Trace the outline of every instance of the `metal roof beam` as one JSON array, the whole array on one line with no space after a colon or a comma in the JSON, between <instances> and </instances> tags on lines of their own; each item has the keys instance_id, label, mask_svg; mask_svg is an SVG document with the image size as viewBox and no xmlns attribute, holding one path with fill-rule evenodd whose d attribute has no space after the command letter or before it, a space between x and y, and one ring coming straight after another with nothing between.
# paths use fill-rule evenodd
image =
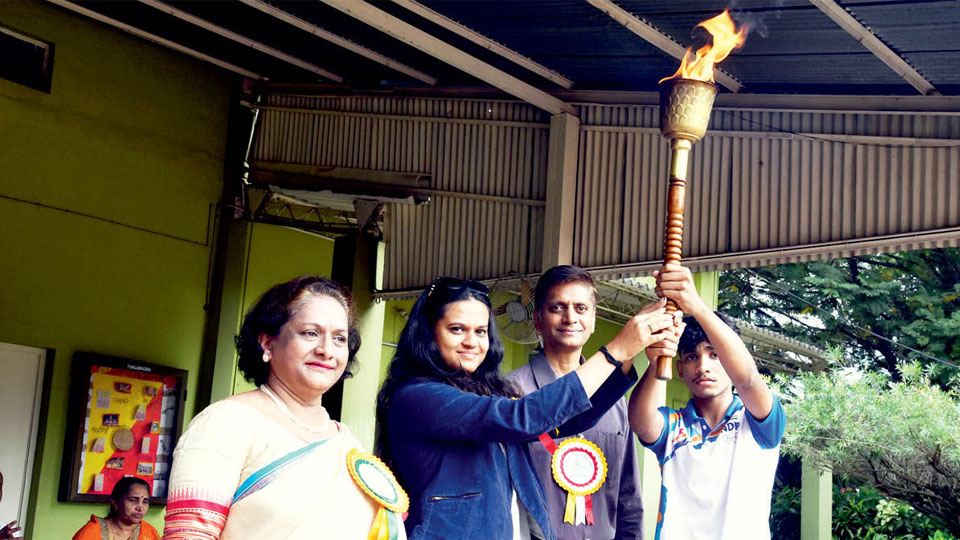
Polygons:
<instances>
[{"instance_id":1,"label":"metal roof beam","mask_svg":"<svg viewBox=\"0 0 960 540\"><path fill-rule=\"evenodd\" d=\"M339 46L375 62L428 84L432 86L437 83L437 79L429 75L400 62L351 41L310 23L260 0L240 0L244 4L307 32L317 37Z\"/></svg>"},{"instance_id":2,"label":"metal roof beam","mask_svg":"<svg viewBox=\"0 0 960 540\"><path fill-rule=\"evenodd\" d=\"M51 3L98 21L128 33L195 58L212 64L232 72L254 79L263 78L258 74L243 68L216 58L135 27L89 9L75 4L66 0L46 0Z\"/></svg>"},{"instance_id":3,"label":"metal roof beam","mask_svg":"<svg viewBox=\"0 0 960 540\"><path fill-rule=\"evenodd\" d=\"M319 0L326 4L371 26L399 40L521 99L553 114L565 113L576 115L575 107L458 49L394 16L389 14L362 0Z\"/></svg>"},{"instance_id":4,"label":"metal roof beam","mask_svg":"<svg viewBox=\"0 0 960 540\"><path fill-rule=\"evenodd\" d=\"M768 111L844 113L860 114L919 115L952 116L960 115L960 96L841 95L791 94L771 94L721 93L716 98L713 109L732 108L742 110L763 110ZM587 90L566 90L556 89L547 91L553 96L572 104L599 104L659 106L659 93L653 92ZM502 100L508 97L500 90L485 86L461 87L396 87L389 90L388 95L395 97ZM263 81L257 84L269 93L288 93L318 96L384 96L386 91L348 88L339 85L312 83L294 83Z\"/></svg>"},{"instance_id":5,"label":"metal roof beam","mask_svg":"<svg viewBox=\"0 0 960 540\"><path fill-rule=\"evenodd\" d=\"M465 26L413 0L391 0L396 4L450 31L519 65L549 80L566 89L570 88L574 85L573 81L548 68Z\"/></svg>"},{"instance_id":6,"label":"metal roof beam","mask_svg":"<svg viewBox=\"0 0 960 540\"><path fill-rule=\"evenodd\" d=\"M179 19L204 29L300 68L336 82L344 82L343 77L331 71L298 58L279 50L209 22L201 18L173 7L163 2L156 0L139 0L139 2Z\"/></svg>"},{"instance_id":7,"label":"metal roof beam","mask_svg":"<svg viewBox=\"0 0 960 540\"><path fill-rule=\"evenodd\" d=\"M922 75L897 53L884 43L868 28L862 24L849 12L833 0L809 0L832 20L846 31L871 52L923 95L940 95L939 91Z\"/></svg>"},{"instance_id":8,"label":"metal roof beam","mask_svg":"<svg viewBox=\"0 0 960 540\"><path fill-rule=\"evenodd\" d=\"M606 14L646 41L673 57L682 60L687 50L672 38L640 18L625 10L610 0L586 0L592 5ZM735 93L743 89L743 84L717 66L714 66L716 81L722 86Z\"/></svg>"}]
</instances>

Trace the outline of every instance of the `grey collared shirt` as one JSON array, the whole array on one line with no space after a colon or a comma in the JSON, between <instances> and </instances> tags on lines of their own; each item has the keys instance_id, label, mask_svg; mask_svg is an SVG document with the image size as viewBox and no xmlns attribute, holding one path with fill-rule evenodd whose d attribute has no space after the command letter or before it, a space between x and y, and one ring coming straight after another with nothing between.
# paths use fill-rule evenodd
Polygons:
<instances>
[{"instance_id":1,"label":"grey collared shirt","mask_svg":"<svg viewBox=\"0 0 960 540\"><path fill-rule=\"evenodd\" d=\"M600 447L606 458L608 469L607 478L599 490L591 495L595 525L573 525L562 522L567 493L555 483L551 472L551 455L538 440L528 444L530 453L547 498L551 523L557 532L558 540L639 540L643 538L643 515L637 445L628 423L626 399L622 397L601 419L596 426L579 434ZM532 355L528 364L509 373L506 378L515 385L522 394L530 393L559 378L541 352ZM556 439L557 444L564 439Z\"/></svg>"}]
</instances>

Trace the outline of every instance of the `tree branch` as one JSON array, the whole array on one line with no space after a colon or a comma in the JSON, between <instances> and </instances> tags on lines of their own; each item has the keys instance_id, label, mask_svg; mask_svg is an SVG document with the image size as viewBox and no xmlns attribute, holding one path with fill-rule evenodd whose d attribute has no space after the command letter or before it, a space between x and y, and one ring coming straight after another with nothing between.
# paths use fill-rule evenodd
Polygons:
<instances>
[{"instance_id":1,"label":"tree branch","mask_svg":"<svg viewBox=\"0 0 960 540\"><path fill-rule=\"evenodd\" d=\"M899 270L905 272L911 272L906 266L896 263L891 263L870 258L864 257L852 257L850 258L865 264L880 266Z\"/></svg>"}]
</instances>

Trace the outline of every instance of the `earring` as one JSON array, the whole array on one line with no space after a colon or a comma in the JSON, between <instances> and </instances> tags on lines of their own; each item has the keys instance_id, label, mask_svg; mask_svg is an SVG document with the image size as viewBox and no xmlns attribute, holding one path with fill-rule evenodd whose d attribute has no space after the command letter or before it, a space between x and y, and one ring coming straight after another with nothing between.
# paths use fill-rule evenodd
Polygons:
<instances>
[{"instance_id":1,"label":"earring","mask_svg":"<svg viewBox=\"0 0 960 540\"><path fill-rule=\"evenodd\" d=\"M264 352L262 358L263 358L263 362L268 363L269 363L270 359L270 355L268 352Z\"/></svg>"}]
</instances>

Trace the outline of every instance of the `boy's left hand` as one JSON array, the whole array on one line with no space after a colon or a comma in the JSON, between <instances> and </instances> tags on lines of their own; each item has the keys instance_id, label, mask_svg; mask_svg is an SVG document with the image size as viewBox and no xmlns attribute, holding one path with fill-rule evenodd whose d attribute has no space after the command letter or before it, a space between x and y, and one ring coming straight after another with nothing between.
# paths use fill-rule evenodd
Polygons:
<instances>
[{"instance_id":1,"label":"boy's left hand","mask_svg":"<svg viewBox=\"0 0 960 540\"><path fill-rule=\"evenodd\" d=\"M656 292L659 296L671 299L678 305L679 309L689 315L696 316L705 310L709 311L709 308L698 294L694 283L691 271L687 268L679 265L668 264L659 271L654 272L657 282Z\"/></svg>"}]
</instances>

